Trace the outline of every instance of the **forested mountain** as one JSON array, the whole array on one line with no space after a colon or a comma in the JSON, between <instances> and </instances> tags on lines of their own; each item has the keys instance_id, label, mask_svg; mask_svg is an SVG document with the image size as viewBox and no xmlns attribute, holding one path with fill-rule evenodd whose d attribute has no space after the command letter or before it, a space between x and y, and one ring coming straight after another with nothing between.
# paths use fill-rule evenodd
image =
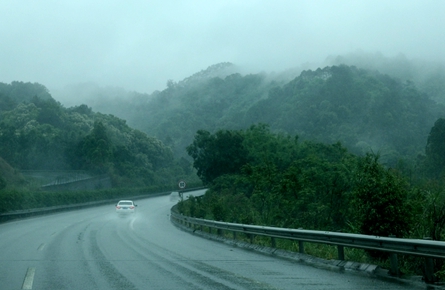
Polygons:
<instances>
[{"instance_id":1,"label":"forested mountain","mask_svg":"<svg viewBox=\"0 0 445 290\"><path fill-rule=\"evenodd\" d=\"M37 83L27 83L16 81L14 81L10 84L0 83L0 111L5 111L9 109L13 109L18 103L25 101L29 101L35 96L43 100L47 100L52 98L45 86Z\"/></svg>"},{"instance_id":2,"label":"forested mountain","mask_svg":"<svg viewBox=\"0 0 445 290\"><path fill-rule=\"evenodd\" d=\"M66 108L52 98L45 87L39 84L15 82L9 84L0 84L0 142L0 157L13 167L22 170L85 170L94 174L106 173L112 176L115 185L120 186L127 184L143 186L164 182L176 182L178 177L191 172L190 165L186 164L182 167L175 161L171 150L160 141L140 131L130 128L125 121L114 116L94 112L86 105Z\"/></svg>"},{"instance_id":3,"label":"forested mountain","mask_svg":"<svg viewBox=\"0 0 445 290\"><path fill-rule=\"evenodd\" d=\"M380 72L403 81L411 81L423 92L427 94L431 99L439 103L445 104L445 65L444 63L421 60L410 60L402 54L392 58L388 58L379 53L371 54L358 51L347 55L332 57L328 57L325 62L326 66L341 65L355 66L363 69Z\"/></svg>"},{"instance_id":4,"label":"forested mountain","mask_svg":"<svg viewBox=\"0 0 445 290\"><path fill-rule=\"evenodd\" d=\"M381 74L346 66L335 66L313 71L305 71L298 77L281 88L276 88L269 92L268 98L259 102L247 112L251 120L256 119L261 122L270 124L273 129L279 130L298 135L304 139L316 140L325 143L333 143L340 141L354 153L363 154L370 151L380 152L384 160L393 162L402 157L411 157L423 152L429 131L443 109L443 107L430 100L427 95L421 92L410 82L403 82Z\"/></svg>"},{"instance_id":5,"label":"forested mountain","mask_svg":"<svg viewBox=\"0 0 445 290\"><path fill-rule=\"evenodd\" d=\"M440 104L441 88L439 81L442 77L441 70L428 69L417 73L417 66L402 58L388 61L365 62L366 57L348 56L327 61L363 64L367 69L340 64L300 72L292 71L276 74L261 73L242 75L234 64L228 63L214 65L179 82L168 80L166 89L148 94L127 91L116 88L101 88L95 85L72 87L71 96L94 96L93 106L82 105L66 108L52 98L47 89L43 85L18 82L0 84L2 157L14 167L22 168L94 169L94 162L77 158L88 153L82 151L79 146L91 143L87 136L105 130L112 146L106 150L116 160L120 158L116 148L123 152L127 149L131 150L130 159L145 168L142 164L155 171L171 163L174 158L181 159L180 171L189 170L190 159L185 149L193 140L194 135L199 129L214 132L220 129L234 130L245 129L254 124L267 123L272 131L296 135L302 140L308 140L330 144L339 142L353 153L361 155L371 151L380 154L380 161L392 165L402 159L414 161L419 155L424 155L428 135L436 120L444 115L444 105ZM127 160L112 165L113 170L124 170ZM152 152L164 152L159 157ZM138 141L149 145L139 146Z\"/></svg>"},{"instance_id":6,"label":"forested mountain","mask_svg":"<svg viewBox=\"0 0 445 290\"><path fill-rule=\"evenodd\" d=\"M432 89L427 93L420 89L418 84L408 78L400 78L381 73L376 70L361 69L355 66L338 65L330 66L320 69L303 71L297 76L260 73L247 75L214 73L221 69L226 73L232 64L227 63L214 66L180 82L169 81L166 90L157 91L150 95L133 93L132 97L126 100L113 98L102 104L96 103L97 110L112 113L127 120L130 125L159 139L172 148L176 156L186 156L185 147L192 142L193 134L200 129L214 132L219 129L242 129L258 123L268 124L274 132L280 131L297 135L303 140L310 140L328 143L340 142L354 153L361 154L372 151L381 154L381 161L393 164L402 158L413 158L424 152L428 134L436 119L444 115L444 106L433 100L431 93ZM411 74L417 81L422 74ZM401 75L403 69L392 68ZM439 98L438 88L434 97Z\"/></svg>"}]
</instances>

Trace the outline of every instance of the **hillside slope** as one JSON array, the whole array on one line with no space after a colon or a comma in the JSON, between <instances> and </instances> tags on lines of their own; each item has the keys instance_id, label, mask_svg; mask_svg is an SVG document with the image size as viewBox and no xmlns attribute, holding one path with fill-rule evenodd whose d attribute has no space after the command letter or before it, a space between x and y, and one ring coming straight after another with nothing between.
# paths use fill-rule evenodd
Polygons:
<instances>
[{"instance_id":1,"label":"hillside slope","mask_svg":"<svg viewBox=\"0 0 445 290\"><path fill-rule=\"evenodd\" d=\"M161 141L127 125L126 121L112 115L95 112L86 105L66 108L52 98L43 85L18 82L14 82L10 84L0 84L0 104L8 104L0 107L0 156L15 169L24 170L83 170L93 174L110 174L115 186L143 186L169 183L176 184L177 180L184 176L184 171L191 172L190 164L183 163L181 168L174 159L171 149L164 145ZM33 94L40 91L45 94ZM7 175L8 179L13 176Z\"/></svg>"},{"instance_id":2,"label":"hillside slope","mask_svg":"<svg viewBox=\"0 0 445 290\"><path fill-rule=\"evenodd\" d=\"M117 115L127 120L130 125L159 139L165 144L172 148L176 156L187 157L185 149L192 141L197 130L202 129L214 132L219 129L242 129L258 123L269 124L273 130L296 134L302 139L331 143L340 142L355 153L361 154L372 151L381 153L383 161L393 163L402 158L413 158L419 154L423 154L428 134L436 119L443 115L444 107L431 99L430 95L423 92L412 81L403 81L397 78L371 70L366 70L351 66L340 65L305 71L291 80L263 73L246 75L234 74L218 76L202 73L178 83L170 82L168 88L162 91L128 100L126 104L109 102L106 106Z\"/></svg>"},{"instance_id":3,"label":"hillside slope","mask_svg":"<svg viewBox=\"0 0 445 290\"><path fill-rule=\"evenodd\" d=\"M0 190L2 184L9 187L23 184L25 181L24 177L17 171L7 163L4 159L0 157Z\"/></svg>"}]
</instances>

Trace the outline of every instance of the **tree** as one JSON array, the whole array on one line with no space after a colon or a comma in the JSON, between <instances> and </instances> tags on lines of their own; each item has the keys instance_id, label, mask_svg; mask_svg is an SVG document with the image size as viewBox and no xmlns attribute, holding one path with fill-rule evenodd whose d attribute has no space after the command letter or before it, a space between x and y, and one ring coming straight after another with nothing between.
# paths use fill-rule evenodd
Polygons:
<instances>
[{"instance_id":1,"label":"tree","mask_svg":"<svg viewBox=\"0 0 445 290\"><path fill-rule=\"evenodd\" d=\"M193 166L197 169L197 173L201 180L206 184L210 183L216 178L224 174L240 173L242 166L246 164L248 159L248 152L243 145L243 135L238 131L220 130L213 135L209 132L204 130L200 130L196 133L194 142L187 147L187 152L194 160Z\"/></svg>"},{"instance_id":2,"label":"tree","mask_svg":"<svg viewBox=\"0 0 445 290\"><path fill-rule=\"evenodd\" d=\"M7 183L5 179L0 175L0 191L6 187Z\"/></svg>"},{"instance_id":3,"label":"tree","mask_svg":"<svg viewBox=\"0 0 445 290\"><path fill-rule=\"evenodd\" d=\"M445 164L445 119L439 118L435 123L430 132L427 141L426 150L425 148L426 157L425 164L428 175L434 178L439 178L444 174Z\"/></svg>"},{"instance_id":4,"label":"tree","mask_svg":"<svg viewBox=\"0 0 445 290\"><path fill-rule=\"evenodd\" d=\"M40 109L38 115L36 119L40 124L48 124L58 128L63 128L64 122L64 118L62 117L64 112L61 105L52 98L45 100L43 100L35 96L32 98L32 102Z\"/></svg>"},{"instance_id":5,"label":"tree","mask_svg":"<svg viewBox=\"0 0 445 290\"><path fill-rule=\"evenodd\" d=\"M358 165L354 195L354 202L357 216L356 220L360 233L368 235L385 236L392 236L403 237L407 233L411 218L409 207L407 200L407 183L391 169L386 169L378 162L379 156L377 155L368 153L365 157L361 158Z\"/></svg>"},{"instance_id":6,"label":"tree","mask_svg":"<svg viewBox=\"0 0 445 290\"><path fill-rule=\"evenodd\" d=\"M97 171L102 172L106 170L106 166L112 154L112 149L110 141L107 136L106 129L102 122L98 121L94 122L94 127L91 133L83 138L83 139L77 146L76 154L81 161L80 169L93 170Z\"/></svg>"},{"instance_id":7,"label":"tree","mask_svg":"<svg viewBox=\"0 0 445 290\"><path fill-rule=\"evenodd\" d=\"M338 143L330 145L310 142L305 142L300 145L299 155L284 173L283 177L280 181L280 185L283 193L289 202L289 215L284 219L288 219L292 226L303 227L312 229L343 230L347 228L347 224L350 219L350 213L351 209L350 202L352 172L351 168L355 166L355 158L348 153L347 150Z\"/></svg>"},{"instance_id":8,"label":"tree","mask_svg":"<svg viewBox=\"0 0 445 290\"><path fill-rule=\"evenodd\" d=\"M16 161L18 145L18 139L15 131L15 127L8 125L4 123L0 123L0 155L9 163L14 166L16 166Z\"/></svg>"}]
</instances>

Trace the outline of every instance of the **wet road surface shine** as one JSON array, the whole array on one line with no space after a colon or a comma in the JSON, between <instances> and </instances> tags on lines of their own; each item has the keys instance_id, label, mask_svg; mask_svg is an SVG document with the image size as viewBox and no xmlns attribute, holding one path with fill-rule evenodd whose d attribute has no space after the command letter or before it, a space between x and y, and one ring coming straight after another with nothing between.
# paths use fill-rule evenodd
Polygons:
<instances>
[{"instance_id":1,"label":"wet road surface shine","mask_svg":"<svg viewBox=\"0 0 445 290\"><path fill-rule=\"evenodd\" d=\"M345 272L329 271L289 260L279 259L199 237L178 229L169 221L169 211L174 202L167 196L136 201L138 205L136 214L123 217L117 216L112 205L57 214L0 224L0 246L2 250L0 261L0 289L189 289L306 289L310 290L359 289L363 290L386 289L420 289L410 285L382 281L368 276Z\"/></svg>"}]
</instances>

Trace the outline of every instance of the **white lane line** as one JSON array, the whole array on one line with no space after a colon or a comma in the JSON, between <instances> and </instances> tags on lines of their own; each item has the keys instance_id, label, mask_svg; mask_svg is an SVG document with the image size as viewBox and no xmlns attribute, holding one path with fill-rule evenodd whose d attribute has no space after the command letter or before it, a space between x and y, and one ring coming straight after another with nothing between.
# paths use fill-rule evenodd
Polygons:
<instances>
[{"instance_id":1,"label":"white lane line","mask_svg":"<svg viewBox=\"0 0 445 290\"><path fill-rule=\"evenodd\" d=\"M134 225L135 219L134 217L130 223L130 227L133 231L134 229Z\"/></svg>"},{"instance_id":2,"label":"white lane line","mask_svg":"<svg viewBox=\"0 0 445 290\"><path fill-rule=\"evenodd\" d=\"M45 246L45 243L42 243L38 248L37 250L40 251L42 251Z\"/></svg>"},{"instance_id":3,"label":"white lane line","mask_svg":"<svg viewBox=\"0 0 445 290\"><path fill-rule=\"evenodd\" d=\"M29 267L26 274L22 287L22 289L32 289L33 282L35 273L35 268L33 267Z\"/></svg>"}]
</instances>

